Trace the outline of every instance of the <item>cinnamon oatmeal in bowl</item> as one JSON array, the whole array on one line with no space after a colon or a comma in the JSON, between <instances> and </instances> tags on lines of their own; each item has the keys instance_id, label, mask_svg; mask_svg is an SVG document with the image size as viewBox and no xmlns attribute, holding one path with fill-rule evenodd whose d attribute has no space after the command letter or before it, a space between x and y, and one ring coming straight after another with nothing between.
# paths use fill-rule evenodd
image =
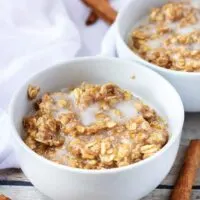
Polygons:
<instances>
[{"instance_id":1,"label":"cinnamon oatmeal in bowl","mask_svg":"<svg viewBox=\"0 0 200 200\"><path fill-rule=\"evenodd\" d=\"M130 35L129 41L129 45L132 50L144 59L158 66L168 69L180 71L193 72L200 72L200 8L196 7L190 2L181 1L179 2L169 2L159 7L152 8L148 16L143 18L138 24L139 26L135 27Z\"/></svg>"},{"instance_id":2,"label":"cinnamon oatmeal in bowl","mask_svg":"<svg viewBox=\"0 0 200 200\"><path fill-rule=\"evenodd\" d=\"M166 0L143 0L137 1L131 0L119 14L116 23L116 41L117 53L119 57L137 61L159 73L163 76L176 88L182 99L184 106L186 112L200 112L200 96L198 95L200 88L200 25L200 1L196 0L174 0L170 1Z\"/></svg>"},{"instance_id":3,"label":"cinnamon oatmeal in bowl","mask_svg":"<svg viewBox=\"0 0 200 200\"><path fill-rule=\"evenodd\" d=\"M158 74L142 66L141 64L114 58L96 57L92 58L80 58L47 68L31 77L16 91L9 108L13 144L20 166L25 174L35 187L52 199L89 200L119 200L123 199L134 200L142 198L160 184L171 168L175 159L179 146L184 118L183 106L179 96L171 84Z\"/></svg>"},{"instance_id":4,"label":"cinnamon oatmeal in bowl","mask_svg":"<svg viewBox=\"0 0 200 200\"><path fill-rule=\"evenodd\" d=\"M28 146L37 153L50 160L67 166L85 169L104 169L115 168L135 163L151 156L157 152L167 143L168 137L168 130L166 122L151 108L143 103L142 100L134 96L128 91L122 89L118 86L112 83L106 83L101 85L93 84L83 83L71 90L67 89L56 92L46 93L34 103L35 111L23 119L23 125L26 135L25 141ZM29 100L33 92L33 87L29 86L28 93ZM38 92L38 86L34 89Z\"/></svg>"}]
</instances>

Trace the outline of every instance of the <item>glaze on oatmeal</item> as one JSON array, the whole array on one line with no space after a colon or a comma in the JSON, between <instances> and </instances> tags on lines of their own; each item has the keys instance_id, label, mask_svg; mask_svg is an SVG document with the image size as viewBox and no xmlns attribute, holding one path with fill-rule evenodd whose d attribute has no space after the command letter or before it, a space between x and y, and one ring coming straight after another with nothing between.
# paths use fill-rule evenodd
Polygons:
<instances>
[{"instance_id":1,"label":"glaze on oatmeal","mask_svg":"<svg viewBox=\"0 0 200 200\"><path fill-rule=\"evenodd\" d=\"M171 2L166 4L161 7L152 9L148 17L146 17L139 22L133 30L129 39L129 45L131 49L144 59L152 63L164 68L180 71L193 72L200 72L200 3L196 0L191 1L193 2Z\"/></svg>"},{"instance_id":2,"label":"glaze on oatmeal","mask_svg":"<svg viewBox=\"0 0 200 200\"><path fill-rule=\"evenodd\" d=\"M135 97L128 91L122 89L116 85L111 83L100 85L82 83L80 86L73 89L64 89L58 92L45 93L41 99L37 99L34 103L35 111L23 119L23 126L26 134L25 143L34 151L44 157L55 162L72 167L86 169L104 169L115 168L132 164L149 157L157 152L165 145L168 140L168 134L167 125L157 114L153 109L143 103L140 99Z\"/></svg>"}]
</instances>

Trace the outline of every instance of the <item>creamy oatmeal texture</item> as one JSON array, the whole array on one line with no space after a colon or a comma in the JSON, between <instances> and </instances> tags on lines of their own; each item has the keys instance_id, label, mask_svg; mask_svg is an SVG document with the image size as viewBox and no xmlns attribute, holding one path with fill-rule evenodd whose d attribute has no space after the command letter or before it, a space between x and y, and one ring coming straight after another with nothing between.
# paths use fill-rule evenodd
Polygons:
<instances>
[{"instance_id":1,"label":"creamy oatmeal texture","mask_svg":"<svg viewBox=\"0 0 200 200\"><path fill-rule=\"evenodd\" d=\"M200 2L194 0L191 2L170 2L158 8L153 8L148 16L141 20L131 34L129 42L130 48L144 59L161 67L165 68L179 71L194 72L200 72Z\"/></svg>"},{"instance_id":2,"label":"creamy oatmeal texture","mask_svg":"<svg viewBox=\"0 0 200 200\"><path fill-rule=\"evenodd\" d=\"M143 103L140 99L135 97L128 91L121 89L117 85L110 83L98 85L83 83L79 86L71 90L65 88L59 92L45 93L41 99L35 100L34 105L35 111L23 119L23 124L26 135L25 142L32 150L48 159L61 164L77 168L90 169L102 169L115 168L135 163L152 155L158 151L166 144L168 137L167 125L157 114L153 109Z\"/></svg>"}]
</instances>

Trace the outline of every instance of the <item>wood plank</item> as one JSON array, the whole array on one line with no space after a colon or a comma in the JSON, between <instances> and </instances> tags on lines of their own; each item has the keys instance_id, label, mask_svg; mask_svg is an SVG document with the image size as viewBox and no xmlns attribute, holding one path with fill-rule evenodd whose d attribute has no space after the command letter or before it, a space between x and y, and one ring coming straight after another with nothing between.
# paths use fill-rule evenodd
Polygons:
<instances>
[{"instance_id":1,"label":"wood plank","mask_svg":"<svg viewBox=\"0 0 200 200\"><path fill-rule=\"evenodd\" d=\"M166 189L165 190L161 190L157 189L155 190L150 194L146 197L140 200L169 200L169 197L171 193L171 191ZM192 191L191 200L199 200L200 198L200 190L194 190Z\"/></svg>"},{"instance_id":2,"label":"wood plank","mask_svg":"<svg viewBox=\"0 0 200 200\"><path fill-rule=\"evenodd\" d=\"M0 195L1 193L9 197L13 200L49 200L51 199L42 194L37 190L33 187L29 187L11 186L4 186L0 187ZM156 189L150 194L146 197L141 200L168 200L171 191L167 189ZM193 190L191 198L191 200L199 200L200 198L200 190Z\"/></svg>"},{"instance_id":3,"label":"wood plank","mask_svg":"<svg viewBox=\"0 0 200 200\"><path fill-rule=\"evenodd\" d=\"M5 195L13 200L49 200L51 199L42 194L36 189L33 187L29 187L13 186L1 186L0 189L0 195L1 193Z\"/></svg>"},{"instance_id":4,"label":"wood plank","mask_svg":"<svg viewBox=\"0 0 200 200\"><path fill-rule=\"evenodd\" d=\"M0 170L0 180L14 180L25 181L29 181L26 177L21 170L22 169L6 169L4 170Z\"/></svg>"}]
</instances>

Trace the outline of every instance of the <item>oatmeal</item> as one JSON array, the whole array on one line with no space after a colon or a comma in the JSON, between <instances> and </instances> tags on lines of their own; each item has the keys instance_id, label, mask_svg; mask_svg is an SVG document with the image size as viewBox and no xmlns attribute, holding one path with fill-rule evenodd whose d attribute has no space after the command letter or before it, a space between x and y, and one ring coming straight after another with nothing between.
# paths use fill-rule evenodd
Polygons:
<instances>
[{"instance_id":1,"label":"oatmeal","mask_svg":"<svg viewBox=\"0 0 200 200\"><path fill-rule=\"evenodd\" d=\"M193 72L200 72L200 3L193 0L193 2L171 2L166 4L161 7L157 8L153 8L148 16L141 20L131 34L129 40L129 45L131 49L144 59L152 63L164 68L180 71Z\"/></svg>"},{"instance_id":2,"label":"oatmeal","mask_svg":"<svg viewBox=\"0 0 200 200\"><path fill-rule=\"evenodd\" d=\"M34 86L30 85L29 84L27 93L29 100L31 100L35 99L40 91L40 88L38 86Z\"/></svg>"},{"instance_id":3,"label":"oatmeal","mask_svg":"<svg viewBox=\"0 0 200 200\"><path fill-rule=\"evenodd\" d=\"M77 168L90 169L104 169L115 168L132 164L149 157L157 152L165 145L168 140L168 134L167 125L158 115L153 109L146 105L138 98L133 95L128 91L122 89L116 85L111 83L100 85L82 83L80 86L73 89L64 89L59 92L46 93L39 99L34 102L34 111L23 119L23 126L26 134L25 143L35 152L48 159L61 164Z\"/></svg>"}]
</instances>

